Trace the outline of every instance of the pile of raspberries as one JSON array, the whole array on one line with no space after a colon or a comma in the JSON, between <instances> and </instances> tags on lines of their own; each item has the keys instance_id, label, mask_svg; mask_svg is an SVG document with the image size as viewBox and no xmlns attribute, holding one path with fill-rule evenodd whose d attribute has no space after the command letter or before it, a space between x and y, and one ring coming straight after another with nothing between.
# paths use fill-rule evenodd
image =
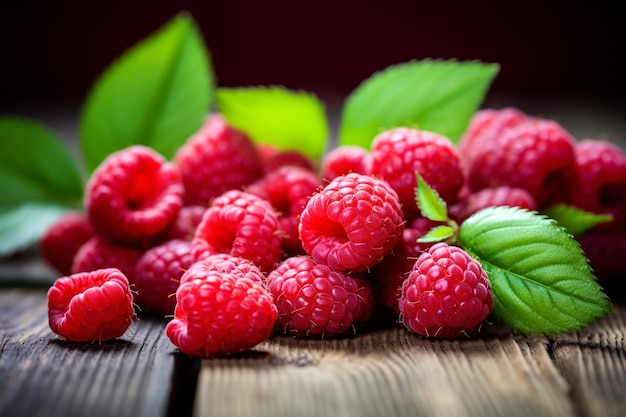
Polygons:
<instances>
[{"instance_id":1,"label":"pile of raspberries","mask_svg":"<svg viewBox=\"0 0 626 417\"><path fill-rule=\"evenodd\" d=\"M48 291L49 326L59 337L73 342L104 341L123 336L139 312L167 317L166 335L181 352L202 358L246 351L277 333L302 338L331 338L351 333L388 318L425 337L454 338L476 333L493 310L493 292L483 267L460 248L440 242L427 244L416 241L435 224L421 215L415 200L416 171L446 202L450 216L460 224L481 208L498 205L516 206L536 211L562 202L590 212L612 214L613 221L600 224L578 238L600 281L612 279L623 268L626 252L626 153L615 144L597 139L576 140L556 121L527 115L514 107L477 111L458 146L440 134L404 127L385 130L373 139L370 149L346 145L335 147L317 165L300 152L281 150L254 143L246 134L229 126L221 114L210 114L203 125L169 161L149 147L135 145L111 154L92 174L86 186L83 211L68 212L41 237L40 250L46 261L62 275Z\"/></svg>"}]
</instances>

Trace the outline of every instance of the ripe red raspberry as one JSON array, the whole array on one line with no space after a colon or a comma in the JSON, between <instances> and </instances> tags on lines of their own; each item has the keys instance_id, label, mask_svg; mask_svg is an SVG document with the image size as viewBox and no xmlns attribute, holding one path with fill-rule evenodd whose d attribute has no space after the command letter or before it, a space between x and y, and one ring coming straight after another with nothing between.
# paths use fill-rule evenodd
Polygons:
<instances>
[{"instance_id":1,"label":"ripe red raspberry","mask_svg":"<svg viewBox=\"0 0 626 417\"><path fill-rule=\"evenodd\" d=\"M185 205L208 205L212 199L231 189L241 189L262 176L263 170L261 162L256 146L246 134L231 127L220 114L211 114L198 132L188 139L186 143L180 148L174 158L175 163L179 167L185 188Z\"/></svg>"},{"instance_id":2,"label":"ripe red raspberry","mask_svg":"<svg viewBox=\"0 0 626 417\"><path fill-rule=\"evenodd\" d=\"M389 253L401 237L404 224L403 214L396 192L383 180L370 176L353 173L336 178L320 191L310 198L300 217L299 234L305 252L318 262L340 271L355 272L364 271L381 261L385 255Z\"/></svg>"},{"instance_id":3,"label":"ripe red raspberry","mask_svg":"<svg viewBox=\"0 0 626 417\"><path fill-rule=\"evenodd\" d=\"M87 218L82 212L70 211L61 216L58 220L49 227L39 240L39 248L43 257L50 266L63 275L67 275L71 274L71 268L75 254L84 243L96 234Z\"/></svg>"},{"instance_id":4,"label":"ripe red raspberry","mask_svg":"<svg viewBox=\"0 0 626 417\"><path fill-rule=\"evenodd\" d=\"M326 155L322 161L321 174L321 178L326 181L330 181L339 176L354 172L365 175L371 173L371 156L368 150L359 146L342 145L333 149Z\"/></svg>"},{"instance_id":5,"label":"ripe red raspberry","mask_svg":"<svg viewBox=\"0 0 626 417\"><path fill-rule=\"evenodd\" d=\"M191 205L187 206L183 206L179 212L178 215L168 229L165 235L164 241L179 239L182 239L191 241L207 207L199 205Z\"/></svg>"},{"instance_id":6,"label":"ripe red raspberry","mask_svg":"<svg viewBox=\"0 0 626 417\"><path fill-rule=\"evenodd\" d=\"M192 253L195 261L212 254L224 253L245 258L251 261L264 272L272 270L281 258L281 237L277 215L269 202L255 195L240 190L231 190L216 198L211 206L207 209L192 241Z\"/></svg>"},{"instance_id":7,"label":"ripe red raspberry","mask_svg":"<svg viewBox=\"0 0 626 417\"><path fill-rule=\"evenodd\" d=\"M626 155L622 149L615 144L607 141L594 139L587 139L579 142L575 145L576 163L576 177L572 185L570 204L593 213L611 214L615 218L612 222L599 225L598 229L624 230L626 226Z\"/></svg>"},{"instance_id":8,"label":"ripe red raspberry","mask_svg":"<svg viewBox=\"0 0 626 417\"><path fill-rule=\"evenodd\" d=\"M136 262L133 282L136 293L135 302L147 312L155 312L170 315L174 313L174 308L176 303L175 294L183 274L193 263L193 258L191 254L191 241L178 239L168 241L147 250Z\"/></svg>"},{"instance_id":9,"label":"ripe red raspberry","mask_svg":"<svg viewBox=\"0 0 626 417\"><path fill-rule=\"evenodd\" d=\"M480 141L479 149L474 149L473 157L466 159L468 187L473 191L505 185L516 188L523 188L533 196L539 209L554 203L563 202L567 197L568 186L573 179L575 168L574 139L566 130L553 120L536 119L524 122L514 127L503 130L501 134L488 141Z\"/></svg>"},{"instance_id":10,"label":"ripe red raspberry","mask_svg":"<svg viewBox=\"0 0 626 417\"><path fill-rule=\"evenodd\" d=\"M474 114L465 133L459 142L458 148L463 158L473 159L473 154L475 150L480 149L483 141L492 141L506 129L516 126L533 118L516 108L512 107L505 107L499 109L489 108L481 110Z\"/></svg>"},{"instance_id":11,"label":"ripe red raspberry","mask_svg":"<svg viewBox=\"0 0 626 417\"><path fill-rule=\"evenodd\" d=\"M86 272L108 268L118 268L133 284L136 263L142 255L142 251L134 247L125 246L109 241L98 235L96 235L83 244L76 254L74 258L71 270L73 274L81 272Z\"/></svg>"},{"instance_id":12,"label":"ripe red raspberry","mask_svg":"<svg viewBox=\"0 0 626 417\"><path fill-rule=\"evenodd\" d=\"M278 215L279 227L283 233L282 248L288 254L300 254L304 253L298 233L299 217L309 198L321 185L319 178L311 171L304 168L292 166L284 166L267 173L264 177L250 185L246 190L246 192L256 195L270 202Z\"/></svg>"},{"instance_id":13,"label":"ripe red raspberry","mask_svg":"<svg viewBox=\"0 0 626 417\"><path fill-rule=\"evenodd\" d=\"M267 144L259 144L257 146L264 172L268 173L278 168L285 166L296 166L312 172L317 172L313 161L301 152L294 150L283 150Z\"/></svg>"},{"instance_id":14,"label":"ripe red raspberry","mask_svg":"<svg viewBox=\"0 0 626 417\"><path fill-rule=\"evenodd\" d=\"M215 254L204 257L200 262L204 263L207 269L222 273L226 273L252 280L261 284L265 283L266 277L254 263L247 259L227 254ZM186 279L195 277L193 275L184 276ZM181 278L181 283L186 281Z\"/></svg>"},{"instance_id":15,"label":"ripe red raspberry","mask_svg":"<svg viewBox=\"0 0 626 417\"><path fill-rule=\"evenodd\" d=\"M186 354L199 357L207 357L238 353L249 349L269 338L273 330L277 315L277 311L270 294L261 283L237 274L217 271L204 262L196 262L184 274L176 294L175 318L166 325L166 334L173 344Z\"/></svg>"},{"instance_id":16,"label":"ripe red raspberry","mask_svg":"<svg viewBox=\"0 0 626 417\"><path fill-rule=\"evenodd\" d=\"M85 204L89 220L95 230L100 234L116 241L127 243L143 243L156 238L164 232L177 215L183 204L184 189L178 171L174 165L168 162L151 148L135 145L109 155L93 173L87 185Z\"/></svg>"},{"instance_id":17,"label":"ripe red raspberry","mask_svg":"<svg viewBox=\"0 0 626 417\"><path fill-rule=\"evenodd\" d=\"M399 307L403 324L410 330L420 335L438 338L454 338L465 335L478 328L491 312L493 308L493 293L486 273L479 263L460 248L441 243L437 243L419 257L409 275L402 285Z\"/></svg>"},{"instance_id":18,"label":"ripe red raspberry","mask_svg":"<svg viewBox=\"0 0 626 417\"><path fill-rule=\"evenodd\" d=\"M352 328L355 318L365 314L359 296L359 284L348 274L334 270L326 265L318 263L307 256L296 256L287 258L274 270L267 275L267 284L278 311L276 326L293 336L303 338L325 338L338 336Z\"/></svg>"},{"instance_id":19,"label":"ripe red raspberry","mask_svg":"<svg viewBox=\"0 0 626 417\"><path fill-rule=\"evenodd\" d=\"M52 331L63 339L73 342L102 342L121 337L129 327L134 317L133 296L127 279L122 272L114 268L108 268L89 272L75 274L57 279L48 291L47 296L49 327Z\"/></svg>"},{"instance_id":20,"label":"ripe red raspberry","mask_svg":"<svg viewBox=\"0 0 626 417\"><path fill-rule=\"evenodd\" d=\"M530 210L537 210L536 202L530 193L524 189L507 186L499 186L491 188L487 188L471 193L449 208L449 215L460 223L467 219L470 216L480 210L488 207L497 206L521 207Z\"/></svg>"},{"instance_id":21,"label":"ripe red raspberry","mask_svg":"<svg viewBox=\"0 0 626 417\"><path fill-rule=\"evenodd\" d=\"M400 127L383 132L374 138L371 147L371 169L372 175L382 178L397 192L400 200L406 212L418 212L415 196L415 189L417 185L416 172L420 173L426 183L436 190L442 199L450 204L456 201L458 194L464 183L464 177L460 155L454 145L445 137L438 134L404 127Z\"/></svg>"}]
</instances>

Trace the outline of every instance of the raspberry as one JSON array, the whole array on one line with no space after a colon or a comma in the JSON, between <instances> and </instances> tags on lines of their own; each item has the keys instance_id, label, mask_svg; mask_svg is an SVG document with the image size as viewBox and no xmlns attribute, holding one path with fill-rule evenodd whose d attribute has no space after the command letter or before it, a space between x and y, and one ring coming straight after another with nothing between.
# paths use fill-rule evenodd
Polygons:
<instances>
[{"instance_id":1,"label":"raspberry","mask_svg":"<svg viewBox=\"0 0 626 417\"><path fill-rule=\"evenodd\" d=\"M249 349L269 338L273 330L277 315L277 311L270 294L261 283L234 273L221 272L213 269L204 262L196 262L184 274L176 294L175 318L166 325L166 334L173 344L186 354L199 357L207 357L238 353Z\"/></svg>"},{"instance_id":2,"label":"raspberry","mask_svg":"<svg viewBox=\"0 0 626 417\"><path fill-rule=\"evenodd\" d=\"M626 294L623 289L624 287L624 278L623 271L626 270L626 235L622 233L610 230L604 230L600 231L592 231L576 237L589 261L590 264L598 281L604 288L607 293L613 301L620 302L626 301Z\"/></svg>"},{"instance_id":3,"label":"raspberry","mask_svg":"<svg viewBox=\"0 0 626 417\"><path fill-rule=\"evenodd\" d=\"M142 255L142 251L134 247L125 246L109 241L98 235L96 235L83 244L75 255L71 269L72 273L86 272L108 268L118 268L133 284L136 263Z\"/></svg>"},{"instance_id":4,"label":"raspberry","mask_svg":"<svg viewBox=\"0 0 626 417\"><path fill-rule=\"evenodd\" d=\"M67 275L71 274L71 268L74 257L81 246L88 240L96 234L85 215L81 212L74 211L70 211L61 216L58 220L49 227L39 240L39 245L40 251L43 257L50 266L63 275Z\"/></svg>"},{"instance_id":5,"label":"raspberry","mask_svg":"<svg viewBox=\"0 0 626 417\"><path fill-rule=\"evenodd\" d=\"M320 338L333 337L343 334L353 326L356 317L363 317L367 314L359 296L359 284L348 274L334 270L326 265L318 263L307 256L296 256L287 258L274 270L267 275L267 284L278 310L278 315L276 323L284 332L300 338Z\"/></svg>"},{"instance_id":6,"label":"raspberry","mask_svg":"<svg viewBox=\"0 0 626 417\"><path fill-rule=\"evenodd\" d=\"M256 265L247 259L227 254L215 254L204 257L200 262L206 265L207 269L222 273L226 273L246 278L259 283L264 284L266 279L265 275L261 271ZM193 277L193 275L187 277Z\"/></svg>"},{"instance_id":7,"label":"raspberry","mask_svg":"<svg viewBox=\"0 0 626 417\"><path fill-rule=\"evenodd\" d=\"M473 152L481 147L483 141L489 142L501 134L504 130L518 125L532 118L513 106L499 109L488 108L480 110L473 116L465 133L459 142L458 148L463 158L473 159Z\"/></svg>"},{"instance_id":8,"label":"raspberry","mask_svg":"<svg viewBox=\"0 0 626 417\"><path fill-rule=\"evenodd\" d=\"M341 145L330 151L324 158L322 162L321 173L321 178L327 181L330 181L338 176L350 173L369 174L371 170L370 164L371 160L370 153L364 148L357 146L345 145Z\"/></svg>"},{"instance_id":9,"label":"raspberry","mask_svg":"<svg viewBox=\"0 0 626 417\"><path fill-rule=\"evenodd\" d=\"M468 187L473 191L505 185L511 187L525 189L535 200L538 207L542 208L553 203L563 202L567 197L568 186L573 179L575 168L574 140L571 135L556 122L552 120L537 119L524 122L514 127L503 130L501 134L480 142L480 146L474 150L472 158L466 158Z\"/></svg>"},{"instance_id":10,"label":"raspberry","mask_svg":"<svg viewBox=\"0 0 626 417\"><path fill-rule=\"evenodd\" d=\"M312 172L316 171L314 164L309 158L299 151L291 150L283 150L267 144L259 144L257 147L263 168L264 173L268 173L284 166L296 166Z\"/></svg>"},{"instance_id":11,"label":"raspberry","mask_svg":"<svg viewBox=\"0 0 626 417\"><path fill-rule=\"evenodd\" d=\"M279 230L279 224L277 215L269 202L255 195L240 190L231 190L216 198L211 206L206 211L192 241L192 253L195 261L199 260L208 255L224 253L245 258L251 261L264 272L272 270L281 258L281 236Z\"/></svg>"},{"instance_id":12,"label":"raspberry","mask_svg":"<svg viewBox=\"0 0 626 417\"><path fill-rule=\"evenodd\" d=\"M108 268L88 272L75 274L57 279L47 293L48 315L50 329L56 334L67 341L76 342L102 342L121 337L129 327L134 317L133 299L128 280L122 272L114 268Z\"/></svg>"},{"instance_id":13,"label":"raspberry","mask_svg":"<svg viewBox=\"0 0 626 417\"><path fill-rule=\"evenodd\" d=\"M225 120L221 114L211 114L198 132L188 139L186 143L180 148L174 158L175 163L179 167L185 188L185 205L208 205L212 199L231 189L240 189L261 177L263 173L261 161L256 146L246 134L231 127Z\"/></svg>"},{"instance_id":14,"label":"raspberry","mask_svg":"<svg viewBox=\"0 0 626 417\"><path fill-rule=\"evenodd\" d=\"M489 280L481 265L460 248L441 243L437 243L419 257L410 273L402 285L399 307L403 324L411 331L424 336L439 338L456 338L476 330L493 310L493 294Z\"/></svg>"},{"instance_id":15,"label":"raspberry","mask_svg":"<svg viewBox=\"0 0 626 417\"><path fill-rule=\"evenodd\" d=\"M309 198L321 185L319 178L311 171L304 168L292 166L284 166L271 171L262 178L249 186L245 191L269 201L277 213L280 229L285 233L281 245L284 251L289 254L303 254L303 249L298 234L299 217Z\"/></svg>"},{"instance_id":16,"label":"raspberry","mask_svg":"<svg viewBox=\"0 0 626 417\"><path fill-rule=\"evenodd\" d=\"M385 255L389 253L401 237L404 224L403 214L396 192L383 180L365 175L351 173L336 178L320 191L310 198L300 217L299 234L305 252L318 262L340 271L357 272L364 271L381 261Z\"/></svg>"},{"instance_id":17,"label":"raspberry","mask_svg":"<svg viewBox=\"0 0 626 417\"><path fill-rule=\"evenodd\" d=\"M135 300L138 305L146 310L170 315L174 313L176 301L174 296L179 284L181 276L193 263L190 241L177 239L168 241L147 250L136 263L133 281L134 289L137 293Z\"/></svg>"},{"instance_id":18,"label":"raspberry","mask_svg":"<svg viewBox=\"0 0 626 417\"><path fill-rule=\"evenodd\" d=\"M603 140L587 139L577 143L575 147L577 173L576 178L573 182L570 203L575 206L594 213L612 214L614 218L612 222L599 225L597 229L604 229L623 230L626 226L626 153L615 144Z\"/></svg>"},{"instance_id":19,"label":"raspberry","mask_svg":"<svg viewBox=\"0 0 626 417\"><path fill-rule=\"evenodd\" d=\"M176 167L150 148L139 145L135 145L109 155L92 175L87 186L85 201L86 209L90 223L98 233L113 240L125 243L137 243L149 241L156 238L167 229L178 213L183 204L184 189Z\"/></svg>"},{"instance_id":20,"label":"raspberry","mask_svg":"<svg viewBox=\"0 0 626 417\"><path fill-rule=\"evenodd\" d=\"M449 209L449 215L457 221L462 222L473 214L482 209L493 206L504 206L519 207L531 210L537 210L537 206L533 197L525 189L506 186L497 186L499 187L487 188L471 193Z\"/></svg>"},{"instance_id":21,"label":"raspberry","mask_svg":"<svg viewBox=\"0 0 626 417\"><path fill-rule=\"evenodd\" d=\"M207 207L199 205L190 205L182 207L178 214L178 215L168 229L165 235L164 241L179 239L192 240L195 233L195 231L201 220Z\"/></svg>"},{"instance_id":22,"label":"raspberry","mask_svg":"<svg viewBox=\"0 0 626 417\"><path fill-rule=\"evenodd\" d=\"M432 132L422 131L404 127L400 127L383 132L374 138L371 147L371 169L372 175L382 177L397 193L406 212L418 212L415 198L416 178L416 172L420 173L426 183L436 190L442 199L450 204L456 201L458 194L464 183L464 177L460 155L454 145L445 137Z\"/></svg>"}]
</instances>

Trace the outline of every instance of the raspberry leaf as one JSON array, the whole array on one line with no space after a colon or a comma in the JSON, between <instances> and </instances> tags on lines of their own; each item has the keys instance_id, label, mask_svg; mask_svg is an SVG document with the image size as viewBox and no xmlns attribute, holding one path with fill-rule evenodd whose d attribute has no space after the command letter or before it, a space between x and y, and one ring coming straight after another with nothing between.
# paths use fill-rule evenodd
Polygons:
<instances>
[{"instance_id":1,"label":"raspberry leaf","mask_svg":"<svg viewBox=\"0 0 626 417\"><path fill-rule=\"evenodd\" d=\"M595 214L569 205L561 204L557 204L543 209L543 214L554 219L570 233L575 236L579 235L601 223L612 221L613 216L609 214Z\"/></svg>"},{"instance_id":2,"label":"raspberry leaf","mask_svg":"<svg viewBox=\"0 0 626 417\"><path fill-rule=\"evenodd\" d=\"M280 86L261 87L218 88L216 95L218 109L232 126L245 132L256 142L272 145L284 150L293 150L301 152L315 161L320 159L326 147L329 136L329 128L323 103L313 94L303 91L290 90Z\"/></svg>"},{"instance_id":3,"label":"raspberry leaf","mask_svg":"<svg viewBox=\"0 0 626 417\"><path fill-rule=\"evenodd\" d=\"M151 147L168 158L199 128L210 109L214 80L209 53L193 20L186 14L180 14L159 30L121 55L98 79L90 91L82 111L80 129L80 144L85 166L89 172L93 171L105 157L114 152L134 144L141 144Z\"/></svg>"},{"instance_id":4,"label":"raspberry leaf","mask_svg":"<svg viewBox=\"0 0 626 417\"><path fill-rule=\"evenodd\" d=\"M415 196L418 208L420 209L422 215L427 218L434 221L448 221L447 207L445 202L439 195L436 190L432 188L425 182L420 174L416 172L417 186L415 190Z\"/></svg>"},{"instance_id":5,"label":"raspberry leaf","mask_svg":"<svg viewBox=\"0 0 626 417\"><path fill-rule=\"evenodd\" d=\"M519 208L505 207L491 207L479 211L471 216L460 225L459 240L464 249L481 262L492 284L494 296L494 315L514 330L525 334L538 333L550 335L579 329L611 311L611 303L599 285L579 244L569 233L554 220L538 213Z\"/></svg>"},{"instance_id":6,"label":"raspberry leaf","mask_svg":"<svg viewBox=\"0 0 626 417\"><path fill-rule=\"evenodd\" d=\"M428 243L438 242L443 241L452 237L455 233L455 229L448 225L441 225L434 227L421 237L417 239L417 242Z\"/></svg>"},{"instance_id":7,"label":"raspberry leaf","mask_svg":"<svg viewBox=\"0 0 626 417\"><path fill-rule=\"evenodd\" d=\"M41 124L27 119L10 117L0 117L0 255L5 255L33 243L57 217L69 208L79 207L82 198L83 182L76 163L70 151L54 133Z\"/></svg>"},{"instance_id":8,"label":"raspberry leaf","mask_svg":"<svg viewBox=\"0 0 626 417\"><path fill-rule=\"evenodd\" d=\"M409 62L388 67L365 80L354 90L345 102L340 121L338 140L340 145L357 145L368 149L375 136L385 130L400 126L408 126L441 134L456 143L467 127L472 116L478 109L491 82L499 70L499 65L470 61L461 62L454 60L423 60Z\"/></svg>"}]
</instances>

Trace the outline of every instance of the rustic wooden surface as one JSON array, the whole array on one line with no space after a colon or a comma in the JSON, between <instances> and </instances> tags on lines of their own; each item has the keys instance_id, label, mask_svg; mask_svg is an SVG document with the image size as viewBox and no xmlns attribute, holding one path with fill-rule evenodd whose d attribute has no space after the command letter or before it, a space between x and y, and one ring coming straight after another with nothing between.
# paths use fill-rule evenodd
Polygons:
<instances>
[{"instance_id":1,"label":"rustic wooden surface","mask_svg":"<svg viewBox=\"0 0 626 417\"><path fill-rule=\"evenodd\" d=\"M247 353L219 359L195 360L179 353L163 333L167 319L141 315L125 336L115 341L98 344L61 342L50 330L47 323L46 285L17 285L9 281L0 286L0 382L0 416L91 416L155 416L273 416L446 416L565 416L622 417L626 408L626 306L616 303L614 313L580 331L553 337L515 335L501 325L486 326L479 337L450 341L440 341L421 338L392 323L388 326L364 331L355 336L329 340L299 340L284 336L276 336Z\"/></svg>"}]
</instances>

